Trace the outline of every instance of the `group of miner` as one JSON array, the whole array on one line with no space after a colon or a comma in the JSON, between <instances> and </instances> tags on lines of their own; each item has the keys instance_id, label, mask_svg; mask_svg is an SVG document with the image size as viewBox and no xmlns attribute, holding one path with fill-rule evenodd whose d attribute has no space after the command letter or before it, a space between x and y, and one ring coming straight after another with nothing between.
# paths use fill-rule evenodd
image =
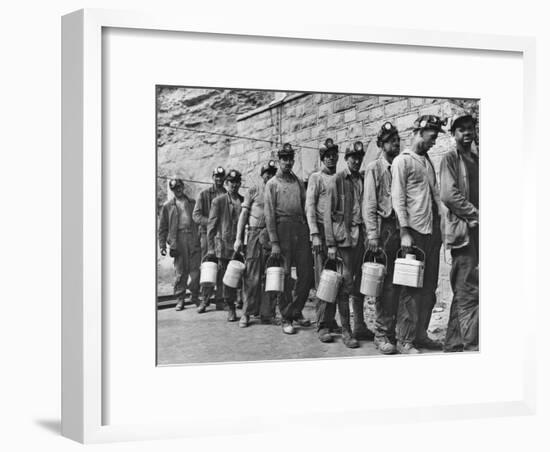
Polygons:
<instances>
[{"instance_id":1,"label":"group of miner","mask_svg":"<svg viewBox=\"0 0 550 452\"><path fill-rule=\"evenodd\" d=\"M200 314L207 312L212 299L216 310L228 309L228 321L237 321L242 329L254 322L281 325L284 334L295 334L297 328L312 325L302 312L312 287L318 287L323 269L328 261L339 262L343 280L334 303L316 299L316 326L318 339L324 343L334 342L334 335L340 334L345 347L358 348L361 340L372 340L381 354L417 354L422 349L453 351L478 350L478 271L479 185L476 116L465 112L445 121L435 115L423 115L415 120L409 149L401 150L399 131L391 122L385 122L376 136L380 156L361 171L365 150L360 140L343 151L346 166L336 172L340 151L333 139L327 138L319 151L321 169L310 175L306 186L292 171L296 150L287 142L278 151L278 163L272 160L260 167L261 182L250 188L244 197L240 194L241 172L217 167L213 173L213 185L199 193L196 201L185 195L183 179L170 179L169 186L174 196L161 209L158 232L161 255L169 254L174 260L175 275L174 292L178 299L176 310L182 310L187 289ZM444 242L452 257L450 280L453 295L446 335L443 343L432 340L427 333L436 299L441 247ZM364 296L360 291L362 268L365 255L385 255L386 272L381 293L375 300L374 332L367 328L364 316ZM424 264L423 287L393 285L394 259L399 252L409 252L422 249ZM223 285L222 278L229 261L241 252L245 266L242 287L236 289ZM434 166L428 154L441 133L452 134L455 145L442 156L438 181ZM271 260L284 268L284 289L280 293L264 291L266 269ZM209 259L218 262L217 285L201 288L199 282L201 262ZM294 279L290 273L293 266L296 274ZM341 326L335 319L338 310ZM275 316L278 305L280 320Z\"/></svg>"}]
</instances>

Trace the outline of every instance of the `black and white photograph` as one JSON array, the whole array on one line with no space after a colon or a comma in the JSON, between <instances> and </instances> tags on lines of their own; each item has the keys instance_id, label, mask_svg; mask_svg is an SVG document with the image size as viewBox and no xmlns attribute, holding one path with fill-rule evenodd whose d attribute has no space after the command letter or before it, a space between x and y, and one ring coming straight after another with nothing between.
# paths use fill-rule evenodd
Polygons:
<instances>
[{"instance_id":1,"label":"black and white photograph","mask_svg":"<svg viewBox=\"0 0 550 452\"><path fill-rule=\"evenodd\" d=\"M478 240L479 214L479 103L477 99L436 98L169 86L156 86L157 225L157 365L162 365L465 352L479 351Z\"/></svg>"}]
</instances>

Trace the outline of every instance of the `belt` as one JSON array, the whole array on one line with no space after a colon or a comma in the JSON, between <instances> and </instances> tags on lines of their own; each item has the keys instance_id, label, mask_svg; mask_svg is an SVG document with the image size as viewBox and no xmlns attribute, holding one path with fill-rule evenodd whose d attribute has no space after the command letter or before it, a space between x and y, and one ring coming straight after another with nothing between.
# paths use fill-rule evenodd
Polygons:
<instances>
[{"instance_id":1,"label":"belt","mask_svg":"<svg viewBox=\"0 0 550 452\"><path fill-rule=\"evenodd\" d=\"M248 231L253 231L265 229L266 226L265 225L263 226L250 226L248 227Z\"/></svg>"},{"instance_id":2,"label":"belt","mask_svg":"<svg viewBox=\"0 0 550 452\"><path fill-rule=\"evenodd\" d=\"M300 223L305 224L305 222L304 218L292 216L286 216L284 217L278 217L276 222L278 223L276 224L283 223Z\"/></svg>"}]
</instances>

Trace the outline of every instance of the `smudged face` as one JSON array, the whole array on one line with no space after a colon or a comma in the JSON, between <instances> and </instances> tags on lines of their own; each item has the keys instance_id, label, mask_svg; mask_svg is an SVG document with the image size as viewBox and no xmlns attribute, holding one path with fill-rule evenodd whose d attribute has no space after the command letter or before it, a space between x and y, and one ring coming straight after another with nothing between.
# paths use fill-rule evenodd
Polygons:
<instances>
[{"instance_id":1,"label":"smudged face","mask_svg":"<svg viewBox=\"0 0 550 452\"><path fill-rule=\"evenodd\" d=\"M217 189L221 189L223 187L224 183L224 176L216 174L216 175L213 176L214 182L215 185Z\"/></svg>"},{"instance_id":2,"label":"smudged face","mask_svg":"<svg viewBox=\"0 0 550 452\"><path fill-rule=\"evenodd\" d=\"M279 165L283 173L288 174L291 172L293 166L295 161L293 156L280 156L279 159Z\"/></svg>"},{"instance_id":3,"label":"smudged face","mask_svg":"<svg viewBox=\"0 0 550 452\"><path fill-rule=\"evenodd\" d=\"M363 155L361 154L353 154L347 156L346 161L347 164L349 169L352 173L356 173L360 170L363 159Z\"/></svg>"},{"instance_id":4,"label":"smudged face","mask_svg":"<svg viewBox=\"0 0 550 452\"><path fill-rule=\"evenodd\" d=\"M172 190L174 194L174 196L178 199L182 199L184 196L184 186L182 185L178 185Z\"/></svg>"},{"instance_id":5,"label":"smudged face","mask_svg":"<svg viewBox=\"0 0 550 452\"><path fill-rule=\"evenodd\" d=\"M331 151L328 151L324 154L323 163L328 169L335 169L338 161L338 151L334 150L329 150Z\"/></svg>"},{"instance_id":6,"label":"smudged face","mask_svg":"<svg viewBox=\"0 0 550 452\"><path fill-rule=\"evenodd\" d=\"M241 182L235 181L226 181L226 190L231 194L237 194L239 189L241 185Z\"/></svg>"},{"instance_id":7,"label":"smudged face","mask_svg":"<svg viewBox=\"0 0 550 452\"><path fill-rule=\"evenodd\" d=\"M393 134L388 140L383 143L383 147L382 149L384 153L393 158L394 157L398 155L400 151L400 139L398 134Z\"/></svg>"},{"instance_id":8,"label":"smudged face","mask_svg":"<svg viewBox=\"0 0 550 452\"><path fill-rule=\"evenodd\" d=\"M438 137L438 131L427 129L428 130L423 130L420 132L421 146L422 150L426 153L434 146Z\"/></svg>"}]
</instances>

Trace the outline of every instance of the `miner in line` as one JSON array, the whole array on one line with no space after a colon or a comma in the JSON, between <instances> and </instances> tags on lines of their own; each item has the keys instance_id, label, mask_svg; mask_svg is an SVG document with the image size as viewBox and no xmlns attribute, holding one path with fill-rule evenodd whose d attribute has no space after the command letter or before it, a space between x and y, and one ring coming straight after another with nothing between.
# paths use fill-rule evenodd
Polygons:
<instances>
[{"instance_id":1,"label":"miner in line","mask_svg":"<svg viewBox=\"0 0 550 452\"><path fill-rule=\"evenodd\" d=\"M358 338L372 338L372 333L367 329L363 315L363 303L364 297L360 292L362 259L364 252L365 233L361 209L363 194L363 180L360 170L365 153L362 142L357 142L345 151L346 168L336 173L329 186L324 219L328 258L332 260L340 258L343 265L343 282L338 292L336 300L342 327L342 337L344 345L349 348L359 348ZM350 322L350 296L352 300L354 312L354 329L352 334ZM327 336L322 342L327 342L331 340Z\"/></svg>"},{"instance_id":2,"label":"miner in line","mask_svg":"<svg viewBox=\"0 0 550 452\"><path fill-rule=\"evenodd\" d=\"M243 308L238 327L244 328L249 325L251 317L259 315L261 323L269 324L274 321L273 315L275 310L276 294L264 293L264 285L265 263L271 249L264 213L264 200L265 184L275 175L277 168L275 161L271 160L269 162L261 166L260 172L261 182L251 187L245 196L241 209L234 246L235 252L240 252L243 246L243 237L246 224L248 228L248 236L246 250L245 271L243 285Z\"/></svg>"},{"instance_id":3,"label":"miner in line","mask_svg":"<svg viewBox=\"0 0 550 452\"><path fill-rule=\"evenodd\" d=\"M220 166L214 169L212 176L213 180L213 185L201 191L198 196L196 202L193 212L193 219L199 227L200 237L201 259L204 259L208 251L207 234L207 226L212 202L214 198L226 192L224 187L225 171L223 167ZM217 310L223 310L224 306L222 295L222 275L218 274L218 280L216 286L215 302ZM203 313L210 302L210 299L213 294L214 287L207 287L203 289L203 301L199 307L198 312Z\"/></svg>"},{"instance_id":4,"label":"miner in line","mask_svg":"<svg viewBox=\"0 0 550 452\"><path fill-rule=\"evenodd\" d=\"M225 179L225 184L226 192L214 198L211 205L207 228L207 238L208 246L207 257L216 257L218 264L218 274L224 275L229 261L232 257L234 252L233 247L237 234L237 227L243 199L239 192L241 184L241 175L239 171L235 170L230 170ZM222 283L222 297L228 309L228 315L227 320L232 322L237 320L236 311L237 289L229 287ZM204 300L200 307L204 309Z\"/></svg>"},{"instance_id":5,"label":"miner in line","mask_svg":"<svg viewBox=\"0 0 550 452\"><path fill-rule=\"evenodd\" d=\"M267 229L272 248L271 256L275 259L282 257L285 273L284 292L279 301L279 308L282 318L282 329L285 334L295 334L294 325L309 326L310 322L303 317L302 311L307 300L313 277L313 264L305 213L305 199L306 195L303 183L292 171L294 160L295 152L290 144L286 143L278 152L279 168L275 176L267 182L264 197L264 209ZM297 281L292 292L291 265L295 265L297 273Z\"/></svg>"},{"instance_id":6,"label":"miner in line","mask_svg":"<svg viewBox=\"0 0 550 452\"><path fill-rule=\"evenodd\" d=\"M456 148L445 153L441 161L440 172L440 191L443 208L443 226L445 246L450 249L452 257L452 266L450 274L450 281L453 294L447 331L444 346L444 351L453 351L478 350L479 308L479 284L478 275L479 253L479 165L477 151L474 147L476 119L470 114L461 114L452 119L450 126L450 132L456 142Z\"/></svg>"},{"instance_id":7,"label":"miner in line","mask_svg":"<svg viewBox=\"0 0 550 452\"><path fill-rule=\"evenodd\" d=\"M320 170L313 173L309 176L306 197L305 210L310 233L313 254L315 287L318 288L320 277L327 255L324 226L324 213L326 205L326 197L328 186L336 171L339 148L331 138L327 138L319 150L319 155L322 166ZM318 334L321 341L330 340L330 331L339 332L335 317L336 308L334 304L318 300L316 317Z\"/></svg>"},{"instance_id":8,"label":"miner in line","mask_svg":"<svg viewBox=\"0 0 550 452\"><path fill-rule=\"evenodd\" d=\"M166 202L162 207L160 215L158 232L159 238L159 245L162 256L167 256L167 244L169 248L169 254L173 259L175 275L174 288L174 294L177 298L176 311L184 310L184 302L189 276L190 280L189 288L191 293L191 301L197 305L199 304L199 282L200 248L198 229L192 218L195 201L187 196L184 191L184 183L182 179L174 178L169 181L169 188L173 193L174 197Z\"/></svg>"},{"instance_id":9,"label":"miner in line","mask_svg":"<svg viewBox=\"0 0 550 452\"><path fill-rule=\"evenodd\" d=\"M367 250L373 257L378 257L382 254L386 271L381 295L375 301L375 345L382 354L391 354L396 353L395 326L399 297L400 286L394 286L393 282L394 264L395 257L400 246L400 236L398 224L392 205L391 192L392 176L391 171L393 159L400 153L400 138L397 128L389 122L385 122L377 134L376 144L381 151L379 158L371 162L367 167L365 173L365 191L363 201L363 215L366 226L367 240L366 246Z\"/></svg>"},{"instance_id":10,"label":"miner in line","mask_svg":"<svg viewBox=\"0 0 550 452\"><path fill-rule=\"evenodd\" d=\"M439 207L440 203L435 170L427 153L435 144L442 127L442 122L439 117L432 115L425 115L415 119L411 148L406 149L395 158L392 165L392 203L399 222L401 247L406 254L420 249L419 256L425 260L423 286L419 288L406 286L402 286L400 294L396 325L397 351L404 354L419 354L418 348L441 349L441 345L430 339L427 334L432 311L436 302L440 256L441 240Z\"/></svg>"}]
</instances>

